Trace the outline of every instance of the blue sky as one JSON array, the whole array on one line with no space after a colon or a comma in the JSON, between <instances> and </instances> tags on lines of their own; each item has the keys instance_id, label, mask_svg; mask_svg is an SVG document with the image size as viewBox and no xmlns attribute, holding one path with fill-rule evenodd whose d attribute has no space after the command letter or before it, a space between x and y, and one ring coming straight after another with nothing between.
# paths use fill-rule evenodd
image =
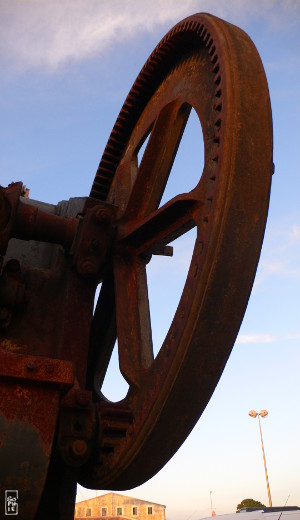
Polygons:
<instances>
[{"instance_id":1,"label":"blue sky","mask_svg":"<svg viewBox=\"0 0 300 520\"><path fill-rule=\"evenodd\" d=\"M158 41L180 19L197 12L209 12L242 27L254 41L262 58L269 84L273 114L275 174L273 180L269 215L263 249L254 287L239 335L218 387L197 425L185 443L169 463L149 482L126 494L166 505L168 519L196 520L209 515L211 489L214 508L218 514L234 511L237 503L248 496L268 503L258 426L248 415L250 409L268 409L269 417L262 422L271 492L274 505L283 505L290 494L288 505L300 504L299 394L300 338L300 211L298 202L300 189L299 131L300 107L300 2L296 0L188 0L184 2L173 0L100 0L49 2L41 0L0 0L0 114L0 176L2 185L21 180L29 187L31 198L53 203L74 196L88 195L95 172L116 117L137 74ZM192 234L176 245L173 258L154 259L149 267L150 297L155 345L159 348L179 298L193 241ZM200 130L191 119L178 155L170 192L181 192L193 186L194 177L182 179L180 172L184 168L193 175L203 160L203 151L199 145ZM105 386L108 397L116 400L124 395L127 387L117 372L116 358ZM78 500L94 496L95 492L79 488Z\"/></svg>"}]
</instances>

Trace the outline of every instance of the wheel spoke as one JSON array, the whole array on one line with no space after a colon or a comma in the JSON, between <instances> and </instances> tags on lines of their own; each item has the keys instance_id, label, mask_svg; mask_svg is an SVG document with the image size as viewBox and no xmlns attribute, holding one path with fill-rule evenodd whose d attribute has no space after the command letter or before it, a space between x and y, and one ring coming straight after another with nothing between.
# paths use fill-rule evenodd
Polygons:
<instances>
[{"instance_id":1,"label":"wheel spoke","mask_svg":"<svg viewBox=\"0 0 300 520\"><path fill-rule=\"evenodd\" d=\"M128 245L133 246L139 254L143 253L152 254L191 229L195 226L196 213L202 205L201 200L192 193L190 194L177 196L153 213L147 218L137 223L129 223L120 228L119 244Z\"/></svg>"},{"instance_id":2,"label":"wheel spoke","mask_svg":"<svg viewBox=\"0 0 300 520\"><path fill-rule=\"evenodd\" d=\"M143 373L153 363L153 349L147 282L145 262L141 260L138 256L116 255L114 261L117 330L118 334L119 362L121 372L128 383L140 387L141 385Z\"/></svg>"},{"instance_id":3,"label":"wheel spoke","mask_svg":"<svg viewBox=\"0 0 300 520\"><path fill-rule=\"evenodd\" d=\"M181 138L191 110L191 106L187 104L182 104L181 100L175 99L161 110L156 120L152 131L140 165L138 170L138 174L129 199L126 211L126 218L136 217L143 218L158 207L161 199L173 164Z\"/></svg>"},{"instance_id":4,"label":"wheel spoke","mask_svg":"<svg viewBox=\"0 0 300 520\"><path fill-rule=\"evenodd\" d=\"M104 380L116 339L115 299L114 294L114 279L111 270L103 282L95 311L91 329L90 346L87 370L87 380L89 389L94 389L98 395Z\"/></svg>"}]
</instances>

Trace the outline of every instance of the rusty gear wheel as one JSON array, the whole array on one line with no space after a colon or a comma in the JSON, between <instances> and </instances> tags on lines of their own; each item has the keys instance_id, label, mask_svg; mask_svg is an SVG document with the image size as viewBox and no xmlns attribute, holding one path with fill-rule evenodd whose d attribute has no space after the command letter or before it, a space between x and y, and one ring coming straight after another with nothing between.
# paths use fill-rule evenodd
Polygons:
<instances>
[{"instance_id":1,"label":"rusty gear wheel","mask_svg":"<svg viewBox=\"0 0 300 520\"><path fill-rule=\"evenodd\" d=\"M173 455L191 431L207 404L219 380L236 338L247 305L257 266L266 222L272 171L272 118L267 83L262 64L254 44L242 30L211 15L199 14L183 20L168 33L153 52L138 76L120 112L102 157L91 192L92 197L114 204L118 207L117 231L106 276L103 282L92 329L88 375L88 387L93 388L100 418L100 449L95 455L92 463L81 472L80 483L86 487L122 490L139 485L154 475ZM193 227L197 227L197 237L184 289L175 316L157 357L153 357L150 317L147 290L146 262L153 253ZM196 111L202 126L205 151L205 164L197 185L190 193L180 194L159 208L160 203L191 108ZM110 403L101 395L101 387L116 338L118 342L120 369L129 384L129 390L125 399L118 403ZM148 134L151 134L140 165L137 164L137 155Z\"/></svg>"}]
</instances>

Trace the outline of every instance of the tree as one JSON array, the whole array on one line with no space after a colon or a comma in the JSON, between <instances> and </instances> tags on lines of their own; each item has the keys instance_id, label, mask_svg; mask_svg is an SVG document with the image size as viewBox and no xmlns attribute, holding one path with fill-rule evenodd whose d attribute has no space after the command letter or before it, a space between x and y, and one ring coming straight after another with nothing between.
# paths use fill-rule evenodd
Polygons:
<instances>
[{"instance_id":1,"label":"tree","mask_svg":"<svg viewBox=\"0 0 300 520\"><path fill-rule=\"evenodd\" d=\"M243 500L237 506L237 512L238 512L242 509L248 507L265 507L265 505L258 501L251 498L247 498Z\"/></svg>"}]
</instances>

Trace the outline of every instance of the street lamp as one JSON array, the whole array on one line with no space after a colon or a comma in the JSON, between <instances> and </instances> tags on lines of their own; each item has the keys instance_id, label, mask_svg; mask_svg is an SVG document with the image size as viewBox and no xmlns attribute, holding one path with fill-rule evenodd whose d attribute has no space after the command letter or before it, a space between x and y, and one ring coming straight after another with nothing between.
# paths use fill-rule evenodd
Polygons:
<instances>
[{"instance_id":1,"label":"street lamp","mask_svg":"<svg viewBox=\"0 0 300 520\"><path fill-rule=\"evenodd\" d=\"M212 491L210 491L210 495L211 511L211 515L212 517L216 516L216 514L214 510L213 510L212 495Z\"/></svg>"},{"instance_id":2,"label":"street lamp","mask_svg":"<svg viewBox=\"0 0 300 520\"><path fill-rule=\"evenodd\" d=\"M272 503L268 478L266 462L262 433L260 419L260 417L265 418L268 414L269 413L265 410L261 410L261 412L257 413L256 411L252 410L249 413L250 416L254 418L258 417L260 433L262 448L262 449L264 464L266 479L267 487L269 502L269 506L272 507Z\"/></svg>"}]
</instances>

